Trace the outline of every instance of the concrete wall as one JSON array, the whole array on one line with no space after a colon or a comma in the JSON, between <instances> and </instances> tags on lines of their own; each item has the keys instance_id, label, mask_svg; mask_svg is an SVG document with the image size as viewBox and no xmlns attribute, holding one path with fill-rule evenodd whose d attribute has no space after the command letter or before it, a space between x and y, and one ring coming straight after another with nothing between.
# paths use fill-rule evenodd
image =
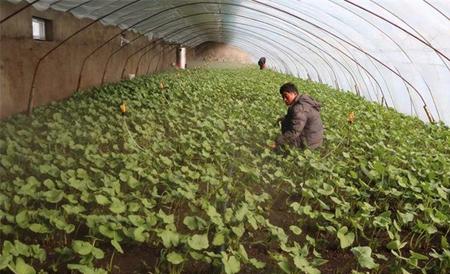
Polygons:
<instances>
[{"instance_id":1,"label":"concrete wall","mask_svg":"<svg viewBox=\"0 0 450 274\"><path fill-rule=\"evenodd\" d=\"M93 21L88 19L79 19L70 14L51 10L40 11L30 7L0 25L0 119L21 112L26 111L30 92L33 73L39 58L57 44L82 27ZM44 105L52 101L59 100L69 97L76 89L83 59L99 45L121 31L118 27L105 26L97 22L65 43L42 61L36 76L34 95L34 106ZM124 75L133 74L141 75L167 69L175 63L175 47L156 41L152 50L153 45L133 56L133 53L150 43L147 38L142 37L124 48L111 59L105 73L105 82L115 82L121 80L122 70L125 65ZM116 38L88 59L81 75L80 90L100 85L107 61L111 53L120 47L120 37ZM38 41L32 39L32 29L31 24L32 16L51 20L53 37L52 41ZM26 5L22 4L16 5L0 0L0 20ZM124 38L131 40L138 36L131 32L126 32ZM142 54L148 49L152 49L145 55L141 58ZM132 56L127 62L128 56Z\"/></svg>"}]
</instances>

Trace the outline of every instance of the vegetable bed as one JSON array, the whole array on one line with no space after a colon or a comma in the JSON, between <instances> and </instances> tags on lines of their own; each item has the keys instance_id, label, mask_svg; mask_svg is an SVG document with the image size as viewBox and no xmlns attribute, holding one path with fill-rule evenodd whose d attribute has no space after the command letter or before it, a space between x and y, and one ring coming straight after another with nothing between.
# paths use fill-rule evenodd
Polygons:
<instances>
[{"instance_id":1,"label":"vegetable bed","mask_svg":"<svg viewBox=\"0 0 450 274\"><path fill-rule=\"evenodd\" d=\"M450 269L449 231L450 227L450 130L441 124L430 125L366 101L350 93L340 92L323 85L266 70L242 69L199 69L171 72L135 79L76 94L68 100L36 109L32 117L17 115L0 123L0 250L0 271L19 273L350 273L448 273ZM268 148L280 131L274 121L287 111L278 92L279 85L292 80L300 89L322 103L322 118L326 128L324 146L314 151L287 148L278 154ZM122 116L119 107L124 101L127 112ZM347 121L349 112L354 112L354 124Z\"/></svg>"}]
</instances>

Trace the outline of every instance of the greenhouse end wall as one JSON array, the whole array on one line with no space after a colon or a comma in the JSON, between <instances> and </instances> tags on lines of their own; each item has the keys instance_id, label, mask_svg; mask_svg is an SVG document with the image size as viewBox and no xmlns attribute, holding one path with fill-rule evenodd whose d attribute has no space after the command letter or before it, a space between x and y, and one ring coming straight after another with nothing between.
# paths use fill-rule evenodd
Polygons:
<instances>
[{"instance_id":1,"label":"greenhouse end wall","mask_svg":"<svg viewBox=\"0 0 450 274\"><path fill-rule=\"evenodd\" d=\"M93 21L88 19L78 19L71 14L49 10L39 11L32 7L28 7L2 24L0 31L0 119L22 112L27 110L28 103L34 69L39 59L52 48L78 30ZM77 90L79 76L83 61L94 49L121 31L119 27L107 26L97 22L67 41L42 61L36 75L33 104L35 106L44 105L56 100L61 100L68 97ZM104 77L104 83L116 82L133 74L141 75L163 70L171 67L175 62L175 47L162 42L156 42L154 47L150 46L126 61L129 56L151 42L146 38L142 37L124 48L111 58ZM111 53L120 47L121 39L119 35L86 60L81 79L79 88L84 89L101 85L106 62ZM32 39L32 16L52 21L52 39L48 41L41 41ZM4 18L23 7L25 4L16 5L5 2L0 2L0 18ZM131 32L124 32L124 38L129 41L133 40L138 35ZM192 51L188 49L187 56L191 57ZM151 50L141 58L141 56L147 49ZM122 71L125 64L126 65L122 78ZM122 43L127 42L122 39Z\"/></svg>"},{"instance_id":2,"label":"greenhouse end wall","mask_svg":"<svg viewBox=\"0 0 450 274\"><path fill-rule=\"evenodd\" d=\"M248 53L239 48L224 43L214 42L205 42L195 47L195 53L196 61L201 62L201 61L208 62L231 62L239 64L252 64L252 56Z\"/></svg>"}]
</instances>

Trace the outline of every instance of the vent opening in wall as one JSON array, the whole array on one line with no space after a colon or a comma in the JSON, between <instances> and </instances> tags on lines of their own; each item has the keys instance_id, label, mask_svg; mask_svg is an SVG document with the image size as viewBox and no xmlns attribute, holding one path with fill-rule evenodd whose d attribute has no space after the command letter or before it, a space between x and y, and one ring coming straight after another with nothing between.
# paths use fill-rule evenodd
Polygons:
<instances>
[{"instance_id":1,"label":"vent opening in wall","mask_svg":"<svg viewBox=\"0 0 450 274\"><path fill-rule=\"evenodd\" d=\"M52 40L52 22L49 20L37 17L32 17L32 29L33 39L35 40L48 41Z\"/></svg>"}]
</instances>

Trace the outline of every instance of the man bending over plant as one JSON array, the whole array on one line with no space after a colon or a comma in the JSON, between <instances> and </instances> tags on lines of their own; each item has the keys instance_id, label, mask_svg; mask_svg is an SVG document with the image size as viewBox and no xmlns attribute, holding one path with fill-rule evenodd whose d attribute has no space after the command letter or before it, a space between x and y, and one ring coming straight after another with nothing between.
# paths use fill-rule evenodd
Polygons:
<instances>
[{"instance_id":1,"label":"man bending over plant","mask_svg":"<svg viewBox=\"0 0 450 274\"><path fill-rule=\"evenodd\" d=\"M323 141L323 125L320 116L320 104L307 95L299 93L295 85L291 83L286 83L280 87L280 93L285 103L288 107L287 114L281 119L281 130L282 134L277 138L275 143L271 146L274 150L285 144L290 144L303 149L303 148L307 147L311 149L315 149L321 145Z\"/></svg>"}]
</instances>

